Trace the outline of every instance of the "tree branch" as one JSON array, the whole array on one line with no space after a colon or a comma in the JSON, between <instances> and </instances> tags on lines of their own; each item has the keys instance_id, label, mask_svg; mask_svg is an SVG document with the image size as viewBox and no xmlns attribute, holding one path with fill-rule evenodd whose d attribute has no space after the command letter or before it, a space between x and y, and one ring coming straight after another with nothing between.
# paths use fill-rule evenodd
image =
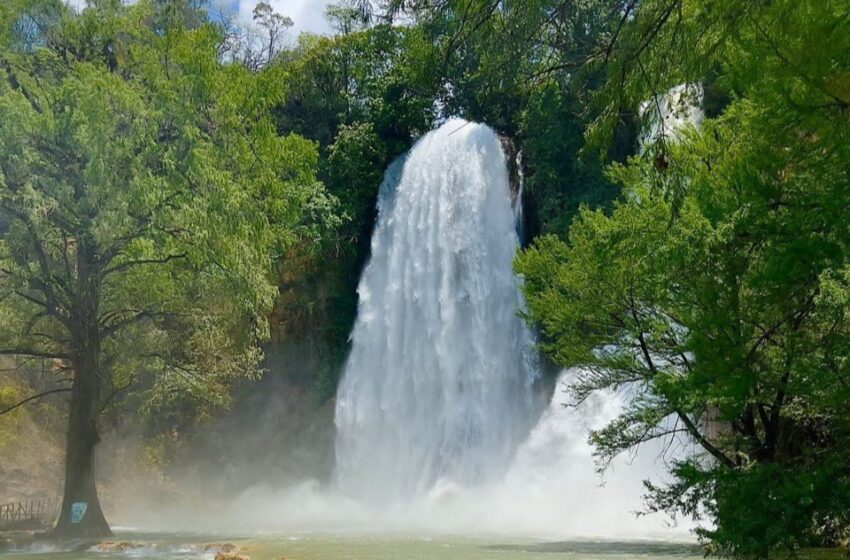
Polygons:
<instances>
[{"instance_id":1,"label":"tree branch","mask_svg":"<svg viewBox=\"0 0 850 560\"><path fill-rule=\"evenodd\" d=\"M173 260L184 259L189 255L186 252L182 253L169 255L161 258L145 259L141 259L130 261L126 261L105 269L102 275L103 278L111 274L123 271L136 266L152 264L165 264Z\"/></svg>"},{"instance_id":2,"label":"tree branch","mask_svg":"<svg viewBox=\"0 0 850 560\"><path fill-rule=\"evenodd\" d=\"M0 348L0 355L17 355L55 359L61 359L66 360L71 358L66 354L44 351L34 349L19 347L14 347L12 348Z\"/></svg>"},{"instance_id":3,"label":"tree branch","mask_svg":"<svg viewBox=\"0 0 850 560\"><path fill-rule=\"evenodd\" d=\"M23 400L12 406L0 411L0 416L8 413L30 402L52 394L65 392L69 392L73 389L69 387L65 388L59 388L50 390L27 398Z\"/></svg>"},{"instance_id":4,"label":"tree branch","mask_svg":"<svg viewBox=\"0 0 850 560\"><path fill-rule=\"evenodd\" d=\"M709 453L717 459L727 467L734 467L734 462L719 449L710 442L706 438L695 424L680 407L673 407L673 410L685 426L690 435ZM642 354L653 377L658 373L647 344L644 337L634 300L630 295L630 311L634 321L637 332L637 336Z\"/></svg>"},{"instance_id":5,"label":"tree branch","mask_svg":"<svg viewBox=\"0 0 850 560\"><path fill-rule=\"evenodd\" d=\"M144 319L151 319L161 317L174 317L180 315L177 313L147 309L142 310L124 310L116 312L110 315L110 319L116 317L125 312L132 312L133 315L125 319L115 321L114 323L106 324L110 320L105 317L101 323L103 329L103 337L107 338L112 336L121 329Z\"/></svg>"}]
</instances>

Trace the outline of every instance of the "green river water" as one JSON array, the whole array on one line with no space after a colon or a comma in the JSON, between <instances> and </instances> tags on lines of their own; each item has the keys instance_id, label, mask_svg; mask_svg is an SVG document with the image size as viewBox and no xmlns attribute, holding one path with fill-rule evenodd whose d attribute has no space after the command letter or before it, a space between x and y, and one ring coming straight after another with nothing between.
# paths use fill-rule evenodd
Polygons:
<instances>
[{"instance_id":1,"label":"green river water","mask_svg":"<svg viewBox=\"0 0 850 560\"><path fill-rule=\"evenodd\" d=\"M688 542L582 540L562 541L535 539L502 538L495 536L465 537L437 537L308 534L288 536L269 535L234 538L212 538L208 535L182 535L124 533L118 532L112 540L131 542L133 547L120 551L103 552L91 547L90 543L78 543L65 545L33 544L5 553L5 557L23 560L126 560L144 559L165 560L214 560L215 550L204 550L208 543L232 543L239 546L238 553L254 560L416 560L626 560L681 559L696 560L702 557L700 549Z\"/></svg>"}]
</instances>

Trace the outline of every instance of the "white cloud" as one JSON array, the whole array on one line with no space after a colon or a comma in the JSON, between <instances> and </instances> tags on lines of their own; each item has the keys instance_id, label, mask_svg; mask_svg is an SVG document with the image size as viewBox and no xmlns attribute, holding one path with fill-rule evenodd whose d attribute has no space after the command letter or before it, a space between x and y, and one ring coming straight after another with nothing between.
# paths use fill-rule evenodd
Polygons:
<instances>
[{"instance_id":1,"label":"white cloud","mask_svg":"<svg viewBox=\"0 0 850 560\"><path fill-rule=\"evenodd\" d=\"M294 25L292 32L293 40L300 32L307 31L317 33L327 33L331 30L324 18L324 9L332 0L267 0L278 12L293 19ZM245 21L252 21L252 10L260 0L213 0L218 4L234 9ZM83 8L87 0L65 0L69 4L78 8Z\"/></svg>"},{"instance_id":2,"label":"white cloud","mask_svg":"<svg viewBox=\"0 0 850 560\"><path fill-rule=\"evenodd\" d=\"M267 0L276 11L291 18L295 24L292 30L293 38L303 31L318 33L326 33L331 30L324 18L325 7L331 2L327 0ZM239 16L250 22L252 18L252 11L259 0L237 0Z\"/></svg>"},{"instance_id":3,"label":"white cloud","mask_svg":"<svg viewBox=\"0 0 850 560\"><path fill-rule=\"evenodd\" d=\"M64 0L65 4L66 4L79 10L81 10L86 7L87 0ZM138 0L121 0L128 4L133 4Z\"/></svg>"}]
</instances>

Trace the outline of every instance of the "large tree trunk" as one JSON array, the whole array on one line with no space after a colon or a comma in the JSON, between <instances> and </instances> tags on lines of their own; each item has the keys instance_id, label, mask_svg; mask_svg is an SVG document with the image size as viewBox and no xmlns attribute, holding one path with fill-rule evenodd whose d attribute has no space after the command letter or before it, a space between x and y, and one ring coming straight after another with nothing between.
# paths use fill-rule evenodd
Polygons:
<instances>
[{"instance_id":1,"label":"large tree trunk","mask_svg":"<svg viewBox=\"0 0 850 560\"><path fill-rule=\"evenodd\" d=\"M96 463L95 448L100 440L96 424L101 404L101 389L104 385L103 375L100 366L101 334L98 321L99 277L92 265L95 257L90 245L81 240L78 247L78 280L77 301L72 314L72 365L74 372L66 448L64 497L58 520L53 532L53 536L70 538L111 536L111 532L103 514L97 493L95 470Z\"/></svg>"},{"instance_id":2,"label":"large tree trunk","mask_svg":"<svg viewBox=\"0 0 850 560\"><path fill-rule=\"evenodd\" d=\"M69 425L66 447L65 480L63 501L56 527L52 530L55 537L99 537L112 535L102 511L97 493L95 471L96 462L95 448L99 440L96 422L100 397L100 380L95 368L81 364L79 368L75 367L75 374L70 406Z\"/></svg>"},{"instance_id":3,"label":"large tree trunk","mask_svg":"<svg viewBox=\"0 0 850 560\"><path fill-rule=\"evenodd\" d=\"M75 365L73 389L71 393L71 409L68 421L68 437L65 454L65 491L59 516L53 535L59 537L100 537L112 535L101 508L95 483L95 447L100 440L96 423L100 398L101 381L98 375L96 366L90 360L93 356L89 355L81 364Z\"/></svg>"}]
</instances>

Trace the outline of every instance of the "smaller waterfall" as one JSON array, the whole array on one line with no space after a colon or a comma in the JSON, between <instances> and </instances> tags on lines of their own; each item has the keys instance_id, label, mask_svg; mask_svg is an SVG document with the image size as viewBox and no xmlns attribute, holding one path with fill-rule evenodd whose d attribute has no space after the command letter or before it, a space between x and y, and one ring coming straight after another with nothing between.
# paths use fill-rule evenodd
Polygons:
<instances>
[{"instance_id":1,"label":"smaller waterfall","mask_svg":"<svg viewBox=\"0 0 850 560\"><path fill-rule=\"evenodd\" d=\"M671 88L666 92L644 102L640 106L640 115L648 120L648 128L641 137L641 146L647 146L660 141L678 141L684 129L689 126L699 127L703 117L702 105L704 96L702 84L680 84Z\"/></svg>"},{"instance_id":2,"label":"smaller waterfall","mask_svg":"<svg viewBox=\"0 0 850 560\"><path fill-rule=\"evenodd\" d=\"M672 450L667 447L671 442L655 441L646 443L633 453L625 453L616 458L602 476L597 472L588 436L590 431L604 426L618 415L628 398L627 389L622 393L603 391L595 393L577 407L571 403L569 388L578 372L575 368L561 372L549 406L520 448L502 483L492 491L485 501L489 511L504 512L493 516L494 531L558 533L593 536L659 536L686 535L692 524L685 522L676 527L669 526L669 519L659 515L636 517L636 512L643 509L643 480L650 479L657 483L661 474L658 462L675 454L681 443L674 441Z\"/></svg>"}]
</instances>

